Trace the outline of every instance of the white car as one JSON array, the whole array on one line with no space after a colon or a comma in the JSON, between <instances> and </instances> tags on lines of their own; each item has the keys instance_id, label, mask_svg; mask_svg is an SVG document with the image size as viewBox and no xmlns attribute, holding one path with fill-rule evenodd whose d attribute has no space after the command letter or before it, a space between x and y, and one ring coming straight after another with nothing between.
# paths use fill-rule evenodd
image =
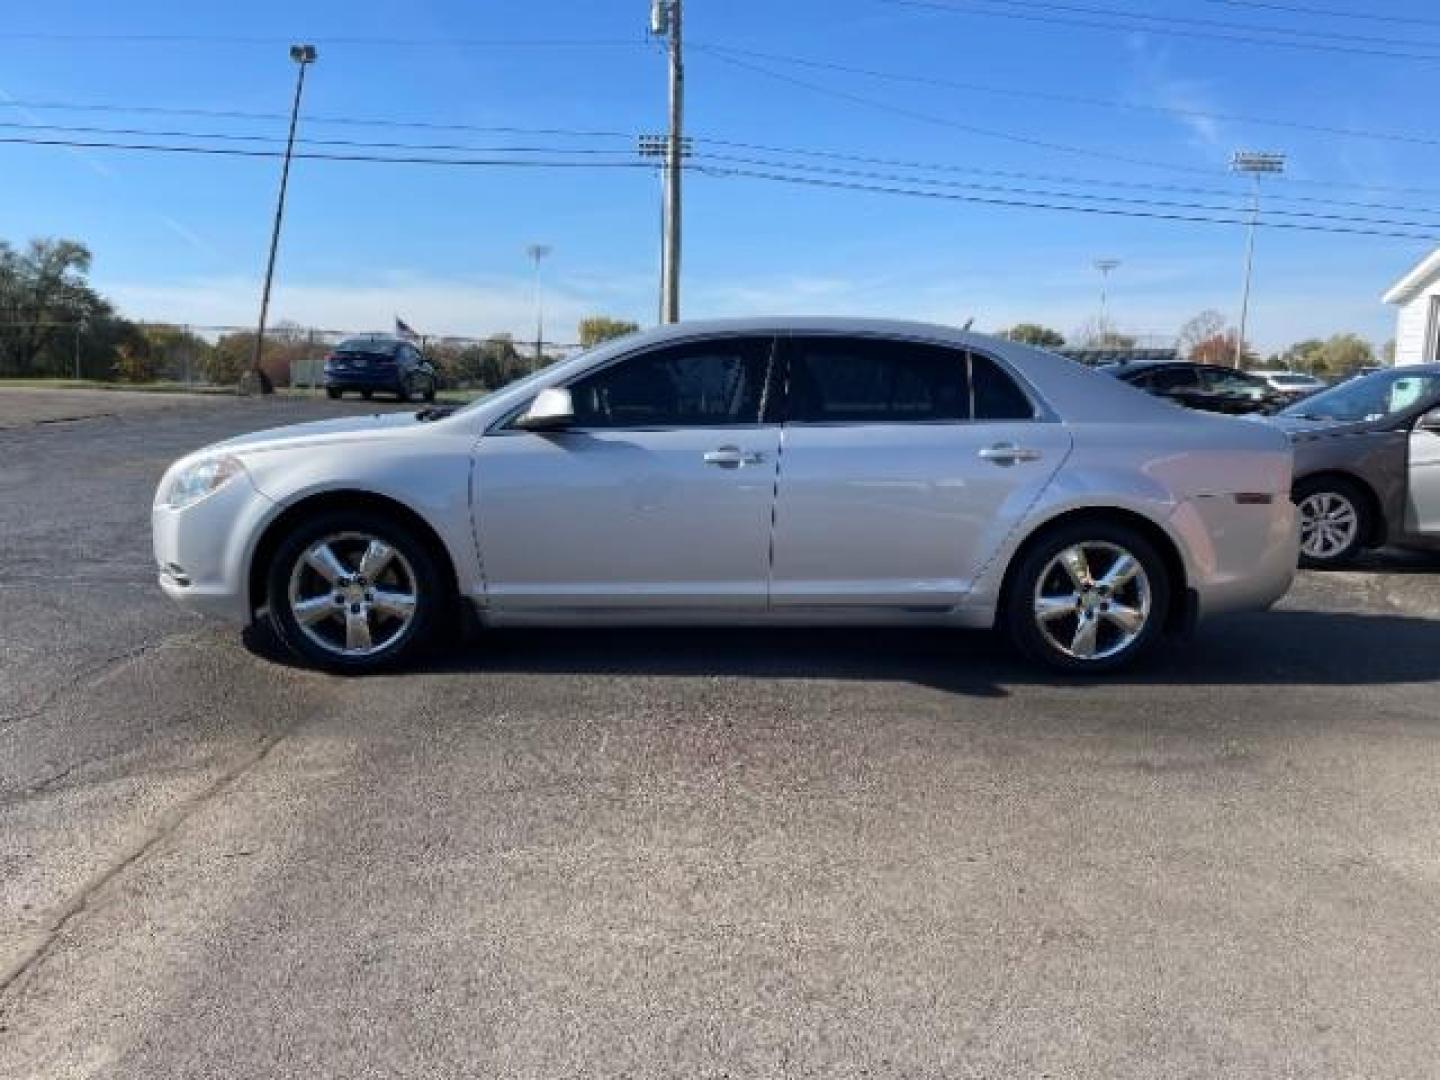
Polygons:
<instances>
[{"instance_id":1,"label":"white car","mask_svg":"<svg viewBox=\"0 0 1440 1080\"><path fill-rule=\"evenodd\" d=\"M1030 656L1065 671L1102 672L1132 660L1162 635L1219 612L1264 609L1288 590L1298 558L1290 441L1273 427L1181 410L1043 350L937 326L864 320L770 319L675 325L623 338L542 370L451 414L434 410L307 423L226 441L177 461L160 482L152 516L161 587L181 604L244 621L262 616L298 658L336 671L363 671L396 661L433 635L463 602L484 625L903 624L1005 628Z\"/></svg>"},{"instance_id":2,"label":"white car","mask_svg":"<svg viewBox=\"0 0 1440 1080\"><path fill-rule=\"evenodd\" d=\"M1329 384L1316 376L1300 372L1281 369L1274 370L1254 370L1246 373L1264 380L1272 389L1291 398L1303 397L1326 389Z\"/></svg>"}]
</instances>

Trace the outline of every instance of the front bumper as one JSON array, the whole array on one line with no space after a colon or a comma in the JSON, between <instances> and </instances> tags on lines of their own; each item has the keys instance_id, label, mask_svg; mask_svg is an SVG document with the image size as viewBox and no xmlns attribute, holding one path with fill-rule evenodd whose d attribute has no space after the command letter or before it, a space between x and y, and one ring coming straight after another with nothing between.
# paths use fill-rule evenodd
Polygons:
<instances>
[{"instance_id":1,"label":"front bumper","mask_svg":"<svg viewBox=\"0 0 1440 1080\"><path fill-rule=\"evenodd\" d=\"M152 507L152 543L161 589L175 601L202 614L245 623L251 617L248 572L252 539L258 535L275 504L255 488L248 475L240 476L195 503L176 511L163 503Z\"/></svg>"}]
</instances>

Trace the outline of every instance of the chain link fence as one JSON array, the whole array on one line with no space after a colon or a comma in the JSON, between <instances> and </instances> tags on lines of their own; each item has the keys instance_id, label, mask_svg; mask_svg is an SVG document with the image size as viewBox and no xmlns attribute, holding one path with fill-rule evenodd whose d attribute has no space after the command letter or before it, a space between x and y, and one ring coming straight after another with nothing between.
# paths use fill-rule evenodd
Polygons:
<instances>
[{"instance_id":1,"label":"chain link fence","mask_svg":"<svg viewBox=\"0 0 1440 1080\"><path fill-rule=\"evenodd\" d=\"M253 367L256 356L254 327L154 322L117 322L101 327L78 322L0 323L0 378L70 379L142 383L172 383L199 389L236 386ZM504 331L480 337L417 335L411 339L437 369L446 388L491 390L579 350L578 343L524 341ZM324 359L345 339L394 337L391 332L307 327L283 323L266 331L260 355L260 366L272 386L319 390L323 385Z\"/></svg>"}]
</instances>

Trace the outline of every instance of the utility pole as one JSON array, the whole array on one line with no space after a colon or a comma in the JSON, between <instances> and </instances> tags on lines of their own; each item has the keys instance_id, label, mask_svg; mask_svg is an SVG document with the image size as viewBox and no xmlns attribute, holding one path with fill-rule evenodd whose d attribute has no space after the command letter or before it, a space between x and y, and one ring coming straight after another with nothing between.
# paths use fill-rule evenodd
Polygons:
<instances>
[{"instance_id":1,"label":"utility pole","mask_svg":"<svg viewBox=\"0 0 1440 1080\"><path fill-rule=\"evenodd\" d=\"M290 47L290 59L298 65L298 73L289 125L288 135L263 287L261 305L253 354L251 377L258 392L263 393L267 390L261 367L264 338L274 270L281 228L300 105L307 66L317 60L317 51L313 45L297 44Z\"/></svg>"},{"instance_id":2,"label":"utility pole","mask_svg":"<svg viewBox=\"0 0 1440 1080\"><path fill-rule=\"evenodd\" d=\"M541 271L541 261L554 250L550 245L536 243L528 246L526 250L534 265L534 277L536 312L535 365L537 370L543 363L544 321L544 298Z\"/></svg>"},{"instance_id":3,"label":"utility pole","mask_svg":"<svg viewBox=\"0 0 1440 1080\"><path fill-rule=\"evenodd\" d=\"M1103 258L1095 261L1094 266L1101 276L1100 295L1100 335L1102 339L1108 338L1110 331L1108 316L1108 276L1121 265L1121 261L1113 258Z\"/></svg>"},{"instance_id":4,"label":"utility pole","mask_svg":"<svg viewBox=\"0 0 1440 1080\"><path fill-rule=\"evenodd\" d=\"M681 257L682 173L685 144L683 133L684 87L684 71L682 41L682 0L652 0L650 24L651 34L667 37L669 64L669 124L665 147L664 176L664 234L662 248L661 317L663 323L675 323L680 319L679 280Z\"/></svg>"},{"instance_id":5,"label":"utility pole","mask_svg":"<svg viewBox=\"0 0 1440 1080\"><path fill-rule=\"evenodd\" d=\"M1260 209L1260 179L1263 174L1280 174L1284 172L1286 159L1284 153L1240 151L1233 155L1231 165L1233 171L1251 176L1253 181L1252 204L1247 236L1241 306L1233 363L1236 370L1241 367L1246 335L1255 241Z\"/></svg>"}]
</instances>

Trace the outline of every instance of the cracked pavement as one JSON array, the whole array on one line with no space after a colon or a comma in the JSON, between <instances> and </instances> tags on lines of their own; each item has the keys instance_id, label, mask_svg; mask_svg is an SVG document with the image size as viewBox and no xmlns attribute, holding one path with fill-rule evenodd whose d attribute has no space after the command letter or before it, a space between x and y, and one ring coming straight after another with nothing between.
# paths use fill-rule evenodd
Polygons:
<instances>
[{"instance_id":1,"label":"cracked pavement","mask_svg":"<svg viewBox=\"0 0 1440 1080\"><path fill-rule=\"evenodd\" d=\"M219 398L60 424L29 424L7 398L0 445L0 1075L9 1078L734 1076L1412 1077L1432 1074L1440 1042L1432 998L1440 975L1440 603L1440 558L1380 555L1355 574L1305 575L1279 611L1217 622L1136 674L1088 686L1037 676L986 634L800 632L512 632L435 655L413 671L364 680L333 679L277 661L259 640L182 613L162 598L150 572L148 509L153 485L172 457L231 433L359 408L357 404Z\"/></svg>"}]
</instances>

